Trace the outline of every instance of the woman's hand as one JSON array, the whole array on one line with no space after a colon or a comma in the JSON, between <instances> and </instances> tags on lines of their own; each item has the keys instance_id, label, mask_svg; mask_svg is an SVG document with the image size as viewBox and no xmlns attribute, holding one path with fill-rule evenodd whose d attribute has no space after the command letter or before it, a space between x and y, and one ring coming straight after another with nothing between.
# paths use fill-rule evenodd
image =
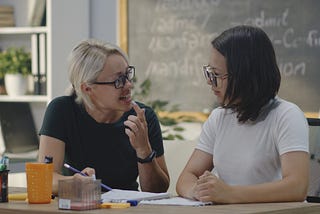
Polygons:
<instances>
[{"instance_id":1,"label":"woman's hand","mask_svg":"<svg viewBox=\"0 0 320 214\"><path fill-rule=\"evenodd\" d=\"M89 177L91 177L95 178L95 169L93 168L87 167L81 171L81 173L85 174Z\"/></svg>"},{"instance_id":2,"label":"woman's hand","mask_svg":"<svg viewBox=\"0 0 320 214\"><path fill-rule=\"evenodd\" d=\"M151 148L149 144L148 132L147 121L146 123L145 113L145 109L141 109L134 101L133 103L133 107L137 115L138 116L132 115L129 116L127 121L123 122L126 127L125 132L128 136L131 144L135 149L138 157L143 157L141 158L148 156L151 152Z\"/></svg>"},{"instance_id":3,"label":"woman's hand","mask_svg":"<svg viewBox=\"0 0 320 214\"><path fill-rule=\"evenodd\" d=\"M217 203L228 203L228 200L231 195L232 191L232 187L228 185L221 180L209 171L205 171L203 175L200 176L193 190L194 196L197 200L205 202L211 201Z\"/></svg>"}]
</instances>

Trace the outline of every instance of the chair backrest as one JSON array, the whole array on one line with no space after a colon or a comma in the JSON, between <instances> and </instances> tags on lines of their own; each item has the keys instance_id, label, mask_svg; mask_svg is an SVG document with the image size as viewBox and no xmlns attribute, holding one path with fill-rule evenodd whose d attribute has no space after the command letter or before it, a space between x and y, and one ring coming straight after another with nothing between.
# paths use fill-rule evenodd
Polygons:
<instances>
[{"instance_id":1,"label":"chair backrest","mask_svg":"<svg viewBox=\"0 0 320 214\"><path fill-rule=\"evenodd\" d=\"M38 149L38 137L35 126L30 106L28 103L21 102L0 102L0 116L1 132L2 132L5 149L5 153L23 153L31 151Z\"/></svg>"},{"instance_id":2,"label":"chair backrest","mask_svg":"<svg viewBox=\"0 0 320 214\"><path fill-rule=\"evenodd\" d=\"M198 141L199 140L167 140L169 141L164 141L165 157L170 177L170 185L168 191L170 193L173 195L177 194L175 189L176 187L176 183L180 174L184 168L192 153Z\"/></svg>"},{"instance_id":3,"label":"chair backrest","mask_svg":"<svg viewBox=\"0 0 320 214\"><path fill-rule=\"evenodd\" d=\"M310 161L310 176L308 194L307 201L314 202L320 202L320 119L316 118L307 118L309 126L309 139Z\"/></svg>"}]
</instances>

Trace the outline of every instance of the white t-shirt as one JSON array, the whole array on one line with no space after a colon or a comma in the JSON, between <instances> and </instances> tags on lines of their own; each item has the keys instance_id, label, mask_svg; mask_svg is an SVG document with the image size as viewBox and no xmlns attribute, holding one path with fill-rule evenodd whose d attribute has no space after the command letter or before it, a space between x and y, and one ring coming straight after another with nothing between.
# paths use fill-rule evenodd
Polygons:
<instances>
[{"instance_id":1,"label":"white t-shirt","mask_svg":"<svg viewBox=\"0 0 320 214\"><path fill-rule=\"evenodd\" d=\"M274 181L282 179L280 156L285 153L293 151L302 151L309 152L308 127L307 121L302 111L294 104L277 97L265 107L266 117L261 116L256 123L249 122L243 123L239 123L235 113L228 109L218 108L213 110L208 119L204 124L200 137L200 141L196 148L213 155L213 163L214 167L213 172L215 174L226 183L232 185L243 185L256 184Z\"/></svg>"}]
</instances>

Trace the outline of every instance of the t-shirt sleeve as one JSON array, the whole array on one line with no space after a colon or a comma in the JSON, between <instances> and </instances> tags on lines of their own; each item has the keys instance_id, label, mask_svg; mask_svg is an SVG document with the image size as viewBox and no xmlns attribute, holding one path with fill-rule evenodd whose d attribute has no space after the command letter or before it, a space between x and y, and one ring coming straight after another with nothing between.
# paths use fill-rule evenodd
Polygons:
<instances>
[{"instance_id":1,"label":"t-shirt sleeve","mask_svg":"<svg viewBox=\"0 0 320 214\"><path fill-rule=\"evenodd\" d=\"M67 134L66 134L68 123L66 115L65 116L66 102L61 98L56 98L50 102L46 110L41 128L39 134L40 135L44 135L56 138L63 141L64 142L66 142L67 138Z\"/></svg>"},{"instance_id":2,"label":"t-shirt sleeve","mask_svg":"<svg viewBox=\"0 0 320 214\"><path fill-rule=\"evenodd\" d=\"M206 152L212 155L213 155L215 139L216 139L216 133L215 131L217 127L216 126L215 121L217 121L217 111L215 110L214 109L206 121L203 125L202 130L200 136L198 146L197 144L196 149Z\"/></svg>"},{"instance_id":3,"label":"t-shirt sleeve","mask_svg":"<svg viewBox=\"0 0 320 214\"><path fill-rule=\"evenodd\" d=\"M308 124L306 119L303 113L296 105L293 105L285 111L283 111L283 114L279 116L278 122L276 126L277 131L276 142L278 142L278 146L279 154L281 155L288 152L295 151L302 151L309 152L309 133Z\"/></svg>"}]
</instances>

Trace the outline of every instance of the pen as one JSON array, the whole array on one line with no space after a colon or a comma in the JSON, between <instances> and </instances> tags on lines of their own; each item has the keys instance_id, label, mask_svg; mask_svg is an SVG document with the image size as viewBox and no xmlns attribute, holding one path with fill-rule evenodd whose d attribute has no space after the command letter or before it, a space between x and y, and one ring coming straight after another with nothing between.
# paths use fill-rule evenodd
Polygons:
<instances>
[{"instance_id":1,"label":"pen","mask_svg":"<svg viewBox=\"0 0 320 214\"><path fill-rule=\"evenodd\" d=\"M132 206L137 206L138 205L138 201L136 200L127 200L126 203L128 203Z\"/></svg>"},{"instance_id":2,"label":"pen","mask_svg":"<svg viewBox=\"0 0 320 214\"><path fill-rule=\"evenodd\" d=\"M68 168L69 169L74 172L78 173L84 176L89 176L85 174L78 170L66 163L64 163L64 167ZM111 191L112 189L112 188L102 183L101 182L101 187L105 188L106 190Z\"/></svg>"}]
</instances>

